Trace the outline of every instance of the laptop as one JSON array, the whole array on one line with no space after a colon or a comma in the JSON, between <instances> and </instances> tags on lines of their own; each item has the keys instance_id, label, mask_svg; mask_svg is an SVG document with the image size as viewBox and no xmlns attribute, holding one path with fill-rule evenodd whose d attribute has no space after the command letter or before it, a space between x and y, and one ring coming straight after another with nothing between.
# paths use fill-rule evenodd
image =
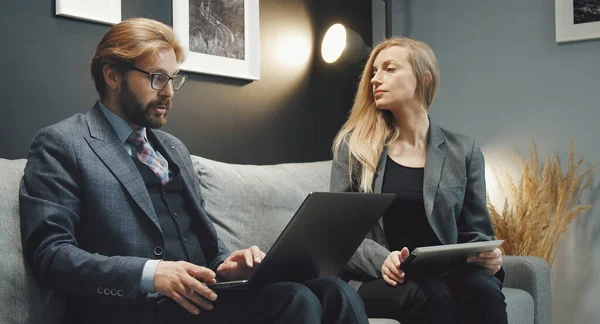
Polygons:
<instances>
[{"instance_id":1,"label":"laptop","mask_svg":"<svg viewBox=\"0 0 600 324\"><path fill-rule=\"evenodd\" d=\"M337 276L373 227L385 212L395 198L395 194L340 193L328 192L313 192L308 195L266 255L253 274L248 280L225 281L206 285L213 290L246 289L284 281L300 282L321 277L333 277Z\"/></svg>"}]
</instances>

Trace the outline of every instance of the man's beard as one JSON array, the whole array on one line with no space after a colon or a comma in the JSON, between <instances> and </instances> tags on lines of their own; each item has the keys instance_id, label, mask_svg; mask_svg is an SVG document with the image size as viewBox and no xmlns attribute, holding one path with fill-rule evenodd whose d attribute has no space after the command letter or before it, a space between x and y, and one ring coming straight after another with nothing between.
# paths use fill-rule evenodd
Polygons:
<instances>
[{"instance_id":1,"label":"man's beard","mask_svg":"<svg viewBox=\"0 0 600 324\"><path fill-rule=\"evenodd\" d=\"M145 106L133 92L129 86L126 79L124 78L121 83L121 88L122 90L119 97L119 103L122 110L129 122L134 125L154 129L159 128L165 125L167 121L166 114L162 115L157 115L152 108L159 106L164 106L167 110L171 108L171 103L170 99L158 100L152 101Z\"/></svg>"}]
</instances>

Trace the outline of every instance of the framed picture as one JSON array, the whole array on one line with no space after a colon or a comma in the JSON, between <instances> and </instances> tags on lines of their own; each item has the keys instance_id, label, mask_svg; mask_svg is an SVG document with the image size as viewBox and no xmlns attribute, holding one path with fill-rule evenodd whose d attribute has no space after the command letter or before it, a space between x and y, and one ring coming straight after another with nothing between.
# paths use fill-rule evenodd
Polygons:
<instances>
[{"instance_id":1,"label":"framed picture","mask_svg":"<svg viewBox=\"0 0 600 324\"><path fill-rule=\"evenodd\" d=\"M555 0L555 16L556 42L558 43L583 40L596 38L600 38L600 0Z\"/></svg>"},{"instance_id":2,"label":"framed picture","mask_svg":"<svg viewBox=\"0 0 600 324\"><path fill-rule=\"evenodd\" d=\"M173 0L173 28L178 38L187 51L187 58L180 67L182 70L242 79L255 80L260 80L260 51L259 28L259 0Z\"/></svg>"},{"instance_id":3,"label":"framed picture","mask_svg":"<svg viewBox=\"0 0 600 324\"><path fill-rule=\"evenodd\" d=\"M121 20L121 0L56 0L56 15L86 20L111 25L119 23Z\"/></svg>"}]
</instances>

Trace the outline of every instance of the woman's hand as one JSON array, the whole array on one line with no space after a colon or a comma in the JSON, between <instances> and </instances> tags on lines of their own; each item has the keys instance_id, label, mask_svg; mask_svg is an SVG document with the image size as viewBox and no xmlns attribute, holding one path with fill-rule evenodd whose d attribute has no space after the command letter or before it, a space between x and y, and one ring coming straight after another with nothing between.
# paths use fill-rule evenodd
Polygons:
<instances>
[{"instance_id":1,"label":"woman's hand","mask_svg":"<svg viewBox=\"0 0 600 324\"><path fill-rule=\"evenodd\" d=\"M484 268L494 276L501 268L502 264L502 251L497 247L495 250L487 252L481 252L478 257L471 257L467 258L467 262L475 264Z\"/></svg>"},{"instance_id":2,"label":"woman's hand","mask_svg":"<svg viewBox=\"0 0 600 324\"><path fill-rule=\"evenodd\" d=\"M405 277L405 273L400 269L401 263L409 256L409 251L407 247L405 247L400 251L392 251L387 257L382 266L381 272L384 280L390 285L395 286L399 283L401 284L404 283Z\"/></svg>"}]
</instances>

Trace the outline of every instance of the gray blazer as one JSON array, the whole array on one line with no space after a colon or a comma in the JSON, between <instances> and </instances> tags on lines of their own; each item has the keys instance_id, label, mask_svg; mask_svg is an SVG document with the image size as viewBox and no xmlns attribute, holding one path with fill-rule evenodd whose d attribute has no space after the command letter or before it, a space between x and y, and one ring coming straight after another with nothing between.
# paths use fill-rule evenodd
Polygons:
<instances>
[{"instance_id":1,"label":"gray blazer","mask_svg":"<svg viewBox=\"0 0 600 324\"><path fill-rule=\"evenodd\" d=\"M141 292L139 286L144 264L147 260L161 258L153 253L156 247L164 247L164 239L158 219L140 173L109 123L96 104L86 115L79 114L41 130L32 143L20 189L21 230L24 255L36 279L47 288L60 292L68 299L69 312L85 323L103 323L152 322L153 311L156 300ZM220 241L211 222L203 209L200 188L187 149L180 140L162 131L148 130L148 137L161 147L165 156L180 167L184 184L184 194L193 206L194 229L203 234L200 239L209 267L214 270L229 254Z\"/></svg>"},{"instance_id":2,"label":"gray blazer","mask_svg":"<svg viewBox=\"0 0 600 324\"><path fill-rule=\"evenodd\" d=\"M425 162L423 192L426 215L433 230L443 244L447 244L480 241L493 239L494 234L489 214L486 205L486 192L483 154L472 138L446 130L434 124L430 124ZM379 220L347 264L347 270L359 278L381 278L381 267L390 252L383 228L383 219ZM340 148L339 161L334 161L332 166L330 190L337 192L353 191L348 175L348 147L344 142ZM381 193L387 157L387 147L384 148L376 170L373 192ZM351 282L356 289L358 282Z\"/></svg>"}]
</instances>

